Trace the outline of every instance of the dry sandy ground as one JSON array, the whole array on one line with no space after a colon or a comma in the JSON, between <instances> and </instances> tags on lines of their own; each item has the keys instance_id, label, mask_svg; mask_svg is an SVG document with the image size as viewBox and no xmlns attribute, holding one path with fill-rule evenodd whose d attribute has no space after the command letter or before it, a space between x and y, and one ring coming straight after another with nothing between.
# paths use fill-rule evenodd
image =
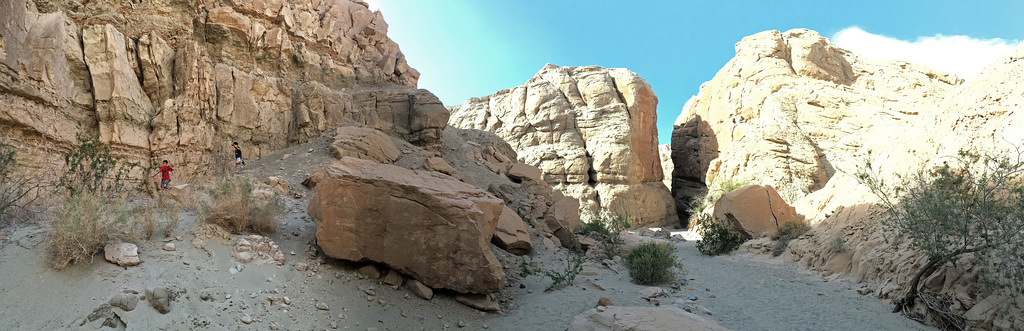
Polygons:
<instances>
[{"instance_id":1,"label":"dry sandy ground","mask_svg":"<svg viewBox=\"0 0 1024 331\"><path fill-rule=\"evenodd\" d=\"M651 306L638 292L645 287L630 283L627 270L617 273L607 268L588 268L601 274L580 275L573 286L545 293L549 278L536 275L513 281L500 293L502 313L484 313L456 302L452 293L437 290L432 300L422 300L404 288L394 289L375 280L363 279L355 270L358 265L320 256L313 245L315 226L304 213L312 193L298 184L310 170L330 161L324 140L274 153L260 162L253 162L243 175L261 179L271 175L283 175L303 197L286 199L288 210L279 230L270 236L285 253L286 265L244 265L241 271L232 271L238 263L230 254L230 247L241 234L226 240L210 239L201 250L191 246L196 217L187 211L174 235L176 251L162 251L165 240L139 241L141 265L125 268L106 262L100 254L91 264L75 265L59 272L48 268L46 250L47 230L32 223L0 230L0 330L92 329L97 322L82 324L97 307L122 292L142 297L146 288L165 286L176 294L167 314L159 313L142 299L133 311L112 310L132 330L236 329L241 330L438 330L442 329L493 330L565 330L574 316L593 307L602 296L621 306ZM738 330L823 330L828 329L925 330L932 329L890 312L887 303L855 293L857 286L841 280L825 281L818 275L789 264L772 264L747 256L708 257L698 254L692 241L675 243L686 270L687 285L659 301L666 306L693 296L724 326ZM563 268L566 252L549 250L534 236L536 250L531 259L547 269ZM519 258L498 254L513 275ZM279 160L284 153L306 155ZM301 263L311 266L305 272L296 270ZM587 281L592 279L608 289L602 290ZM251 325L241 322L246 315L252 318Z\"/></svg>"}]
</instances>

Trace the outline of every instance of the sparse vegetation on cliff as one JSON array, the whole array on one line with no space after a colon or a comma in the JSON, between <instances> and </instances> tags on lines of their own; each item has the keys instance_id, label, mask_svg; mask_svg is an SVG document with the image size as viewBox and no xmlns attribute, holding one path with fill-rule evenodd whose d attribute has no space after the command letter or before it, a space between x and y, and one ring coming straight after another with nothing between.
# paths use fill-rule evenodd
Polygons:
<instances>
[{"instance_id":1,"label":"sparse vegetation on cliff","mask_svg":"<svg viewBox=\"0 0 1024 331\"><path fill-rule=\"evenodd\" d=\"M594 255L598 260L611 259L615 256L624 254L624 252L621 247L624 241L618 235L632 226L632 222L628 214L616 215L606 212L594 218L591 222L583 224L580 228L580 234L594 239L599 243L590 249L594 250Z\"/></svg>"},{"instance_id":2,"label":"sparse vegetation on cliff","mask_svg":"<svg viewBox=\"0 0 1024 331\"><path fill-rule=\"evenodd\" d=\"M1024 175L1024 151L1006 154L962 152L939 167L920 170L909 175L897 177L896 183L888 183L873 171L869 161L858 172L857 176L860 183L867 186L889 213L885 226L890 235L906 239L906 245L925 254L927 258L925 265L915 274L907 294L896 301L894 312L902 311L907 314L917 299L923 300L930 310L951 326L964 329L963 319L950 313L948 303L935 302L919 288L920 281L953 261L970 261L982 285L989 291L995 290L1021 292L1024 281ZM971 258L960 259L965 255Z\"/></svg>"},{"instance_id":3,"label":"sparse vegetation on cliff","mask_svg":"<svg viewBox=\"0 0 1024 331\"><path fill-rule=\"evenodd\" d=\"M810 226L806 221L802 220L793 220L787 221L778 227L774 233L772 233L771 238L776 242L772 255L774 256L778 256L784 253L790 241L797 238L810 230Z\"/></svg>"},{"instance_id":4,"label":"sparse vegetation on cliff","mask_svg":"<svg viewBox=\"0 0 1024 331\"><path fill-rule=\"evenodd\" d=\"M78 195L86 192L91 193L105 192L114 193L122 192L129 188L130 174L139 167L139 162L128 162L111 154L111 142L101 142L98 136L79 133L75 135L77 143L64 157L64 172L58 180L58 189L63 189L68 195Z\"/></svg>"}]
</instances>

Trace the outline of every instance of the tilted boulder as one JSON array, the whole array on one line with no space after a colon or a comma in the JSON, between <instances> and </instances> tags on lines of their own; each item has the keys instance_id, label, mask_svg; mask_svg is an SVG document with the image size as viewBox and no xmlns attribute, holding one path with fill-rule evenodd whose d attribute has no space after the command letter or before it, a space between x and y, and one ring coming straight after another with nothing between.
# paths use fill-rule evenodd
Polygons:
<instances>
[{"instance_id":1,"label":"tilted boulder","mask_svg":"<svg viewBox=\"0 0 1024 331\"><path fill-rule=\"evenodd\" d=\"M661 182L663 175L657 148L656 109L658 100L648 84L636 74L625 69L607 69L595 66L579 67L560 67L548 64L523 85L500 91L490 96L470 99L451 109L450 125L460 128L486 130L494 133L505 140L515 149L520 162L538 167L542 171L544 180L556 189L579 200L581 214L588 218L604 209L633 217L635 225L675 223L677 219L674 203L668 190Z\"/></svg>"},{"instance_id":2,"label":"tilted boulder","mask_svg":"<svg viewBox=\"0 0 1024 331\"><path fill-rule=\"evenodd\" d=\"M749 185L724 194L715 204L713 213L715 221L725 225L731 229L739 232L749 238L753 238L770 234L781 225L788 221L801 219L795 209L791 206L771 186Z\"/></svg>"},{"instance_id":3,"label":"tilted boulder","mask_svg":"<svg viewBox=\"0 0 1024 331\"><path fill-rule=\"evenodd\" d=\"M519 215L507 207L503 207L497 225L496 230L491 242L500 248L510 253L517 255L527 255L533 250L533 246L526 228L525 224Z\"/></svg>"},{"instance_id":4,"label":"tilted boulder","mask_svg":"<svg viewBox=\"0 0 1024 331\"><path fill-rule=\"evenodd\" d=\"M331 155L339 159L345 156L353 157L375 161L381 163L391 163L398 159L401 153L397 148L392 140L383 132L370 128L351 126L343 126L337 128L334 140L330 147Z\"/></svg>"},{"instance_id":5,"label":"tilted boulder","mask_svg":"<svg viewBox=\"0 0 1024 331\"><path fill-rule=\"evenodd\" d=\"M502 267L490 249L490 242L504 205L502 201L476 187L434 172L413 170L349 157L344 157L326 169L325 175L315 187L315 193L307 211L317 225L317 243L329 257L355 261L371 261L385 264L433 288L447 288L458 292L487 294L499 291L505 278Z\"/></svg>"}]
</instances>

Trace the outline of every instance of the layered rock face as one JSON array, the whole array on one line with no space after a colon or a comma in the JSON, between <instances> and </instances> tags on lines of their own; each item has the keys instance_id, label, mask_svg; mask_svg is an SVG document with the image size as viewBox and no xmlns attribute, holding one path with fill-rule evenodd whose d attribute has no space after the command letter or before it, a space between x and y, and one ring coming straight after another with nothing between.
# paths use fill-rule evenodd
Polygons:
<instances>
[{"instance_id":1,"label":"layered rock face","mask_svg":"<svg viewBox=\"0 0 1024 331\"><path fill-rule=\"evenodd\" d=\"M797 30L781 33L773 30L744 38L737 46L737 56L688 103L673 132L674 189L677 199L685 200L687 189L710 185L720 178L774 185L799 214L816 225L809 234L791 242L783 257L828 274L848 275L853 281L866 283L861 291L888 300L904 295L914 274L925 264L927 257L883 235L881 220L887 215L875 207L876 198L850 174L869 160L876 175L889 181L922 167L941 164L960 150L1005 152L1024 139L1024 118L1019 109L1024 102L1024 45L1005 55L973 79L964 81L949 75L906 63L870 61L841 50L811 31ZM1011 298L998 292L986 296L974 279L976 271L965 264L947 265L923 280L925 289L951 296L954 312L965 317L970 327L982 329L1015 329L1008 316L1020 316L1020 310L1011 306ZM768 253L775 244L765 238L745 243L743 250ZM837 253L834 242L841 242L844 249Z\"/></svg>"},{"instance_id":2,"label":"layered rock face","mask_svg":"<svg viewBox=\"0 0 1024 331\"><path fill-rule=\"evenodd\" d=\"M657 147L656 113L657 97L643 79L626 69L607 69L599 67L560 67L549 64L523 85L500 91L490 96L471 99L451 109L449 124L455 127L490 131L507 141L516 151L520 161L541 168L545 181L560 191L581 201L580 213L588 218L604 209L614 213L629 214L638 225L675 223L677 219L673 202L667 189L661 182L663 175Z\"/></svg>"},{"instance_id":3,"label":"layered rock face","mask_svg":"<svg viewBox=\"0 0 1024 331\"><path fill-rule=\"evenodd\" d=\"M676 121L672 139L673 189L678 205L685 206L694 193L706 184L711 186L718 177L774 186L787 201L793 202L822 187L837 171L854 164L868 150L887 146L894 142L927 135L927 128L917 127L911 133L905 130L937 110L943 99L960 81L958 77L907 63L870 61L838 48L812 30L799 29L785 32L769 31L746 37L736 45L736 56L685 105L683 112Z\"/></svg>"},{"instance_id":4,"label":"layered rock face","mask_svg":"<svg viewBox=\"0 0 1024 331\"><path fill-rule=\"evenodd\" d=\"M63 2L12 0L0 4L0 49L0 102L11 106L0 109L0 127L29 167L60 169L60 155L75 143L75 133L98 134L101 140L112 142L116 154L147 165L153 160L167 159L177 166L179 178L215 173L215 165L231 158L230 143L238 140L249 159L310 139L330 127L349 121L369 126L425 146L438 146L449 115L438 99L427 91L414 89L419 74L407 64L397 45L386 36L387 26L379 12L371 12L362 1L336 0L318 2L274 0L221 3L217 1L181 2L145 2L137 4L94 2L65 8Z\"/></svg>"}]
</instances>

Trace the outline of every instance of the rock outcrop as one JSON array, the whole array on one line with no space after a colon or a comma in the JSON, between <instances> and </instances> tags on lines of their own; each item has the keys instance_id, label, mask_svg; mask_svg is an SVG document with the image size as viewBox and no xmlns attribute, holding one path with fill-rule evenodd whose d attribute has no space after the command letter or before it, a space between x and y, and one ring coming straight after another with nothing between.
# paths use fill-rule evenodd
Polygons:
<instances>
[{"instance_id":1,"label":"rock outcrop","mask_svg":"<svg viewBox=\"0 0 1024 331\"><path fill-rule=\"evenodd\" d=\"M0 129L30 169L60 169L64 160L59 157L76 143L75 134L98 135L101 141L112 143L114 154L147 165L156 160L171 159L181 180L220 172L221 156L231 155L230 142L240 142L247 158L259 158L269 152L306 141L339 124L351 121L424 146L438 147L449 114L437 98L427 91L414 89L419 73L408 65L397 45L387 37L387 26L380 12L371 12L364 2L355 0L303 1L292 0L164 2L66 2L14 0L0 3L0 75L0 102L10 106L0 109Z\"/></svg>"},{"instance_id":2,"label":"rock outcrop","mask_svg":"<svg viewBox=\"0 0 1024 331\"><path fill-rule=\"evenodd\" d=\"M674 204L667 189L661 182L663 175L657 147L656 111L657 97L646 82L636 74L625 69L607 69L595 66L581 67L560 67L549 64L523 85L500 91L490 96L471 99L451 109L450 125L461 128L487 130L506 140L516 151L519 161L540 168L545 181L556 189L580 200L580 213L586 217L598 214L602 209L632 216L636 225L676 223L677 219Z\"/></svg>"},{"instance_id":3,"label":"rock outcrop","mask_svg":"<svg viewBox=\"0 0 1024 331\"><path fill-rule=\"evenodd\" d=\"M316 242L328 256L354 261L372 261L385 264L433 288L445 288L464 293L490 294L500 290L504 279L503 269L490 249L490 243L503 208L502 201L476 187L434 172L418 171L345 156L327 169L324 177L315 187L315 193L308 209L310 216L317 224Z\"/></svg>"},{"instance_id":4,"label":"rock outcrop","mask_svg":"<svg viewBox=\"0 0 1024 331\"><path fill-rule=\"evenodd\" d=\"M676 122L672 140L673 189L678 206L684 206L700 188L722 178L773 186L791 203L823 187L836 172L852 165L870 149L890 145L892 141L923 135L924 128L906 131L910 124L924 120L961 81L955 76L908 63L871 61L857 56L835 46L815 32L803 28L785 32L769 31L746 37L736 45L736 56L708 82L703 85L699 93L688 101ZM918 147L907 144L907 150Z\"/></svg>"},{"instance_id":5,"label":"rock outcrop","mask_svg":"<svg viewBox=\"0 0 1024 331\"><path fill-rule=\"evenodd\" d=\"M578 331L618 330L643 330L656 331L660 330L697 331L724 331L729 330L711 319L687 312L675 307L638 307L600 306L576 316L567 330Z\"/></svg>"},{"instance_id":6,"label":"rock outcrop","mask_svg":"<svg viewBox=\"0 0 1024 331\"><path fill-rule=\"evenodd\" d=\"M829 275L844 275L864 284L860 292L888 300L904 295L914 275L928 259L918 251L908 250L904 242L883 236L884 212L875 206L876 198L850 174L869 161L873 172L885 181L930 165L938 165L961 150L1001 152L1015 148L1010 145L1024 140L1024 118L1018 108L1024 103L1024 46L1018 46L971 80L963 81L950 75L903 62L876 62L855 56L808 30L770 31L747 37L737 45L737 56L688 102L673 131L674 193L681 202L705 185L712 185L721 178L775 186L783 197L814 226L809 235L791 241L782 257ZM948 264L921 281L927 290L951 296L953 313L963 315L970 328L1008 330L1015 328L1007 317L1021 314L1010 302L1010 297L996 293L987 296L975 280L976 271L966 263ZM752 240L740 249L769 254L775 245L768 238Z\"/></svg>"}]
</instances>

